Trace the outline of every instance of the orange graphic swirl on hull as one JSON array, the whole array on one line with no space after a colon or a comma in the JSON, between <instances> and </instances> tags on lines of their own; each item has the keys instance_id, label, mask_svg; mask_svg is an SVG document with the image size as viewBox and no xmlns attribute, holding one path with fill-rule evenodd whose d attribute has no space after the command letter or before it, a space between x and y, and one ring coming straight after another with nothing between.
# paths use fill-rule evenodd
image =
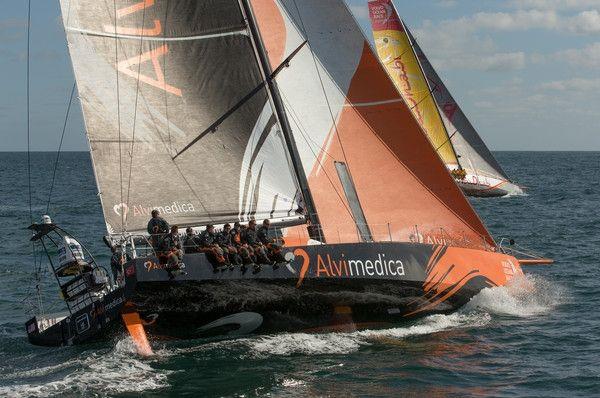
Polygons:
<instances>
[{"instance_id":1,"label":"orange graphic swirl on hull","mask_svg":"<svg viewBox=\"0 0 600 398\"><path fill-rule=\"evenodd\" d=\"M477 277L483 277L489 287L504 285L515 276L522 274L518 261L514 257L499 253L455 247L437 246L434 250L426 269L427 276L423 284L424 296L417 301L422 301L417 309L404 316L411 316L421 312L433 310L460 291L465 285Z\"/></svg>"},{"instance_id":2,"label":"orange graphic swirl on hull","mask_svg":"<svg viewBox=\"0 0 600 398\"><path fill-rule=\"evenodd\" d=\"M294 255L297 256L301 256L303 259L303 263L300 272L299 278L297 282L296 287L299 288L302 284L307 272L308 272L310 263L310 259L308 254L307 254L305 250L298 248L294 250Z\"/></svg>"}]
</instances>

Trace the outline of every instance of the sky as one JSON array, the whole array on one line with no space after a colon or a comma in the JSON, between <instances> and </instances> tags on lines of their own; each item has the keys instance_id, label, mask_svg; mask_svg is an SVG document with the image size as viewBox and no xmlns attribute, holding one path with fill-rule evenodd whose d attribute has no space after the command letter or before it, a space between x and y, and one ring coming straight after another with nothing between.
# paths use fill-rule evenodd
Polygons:
<instances>
[{"instance_id":1,"label":"sky","mask_svg":"<svg viewBox=\"0 0 600 398\"><path fill-rule=\"evenodd\" d=\"M492 150L600 150L600 0L395 0L397 9L446 84L484 140ZM61 21L58 0L32 0L30 89L31 95L31 150L55 151L58 146L69 96L74 80ZM26 150L26 88L27 0L3 0L0 18L0 70L2 93L0 97L0 151ZM88 150L79 103L75 102L68 121L63 150ZM370 40L367 0L346 0Z\"/></svg>"}]
</instances>

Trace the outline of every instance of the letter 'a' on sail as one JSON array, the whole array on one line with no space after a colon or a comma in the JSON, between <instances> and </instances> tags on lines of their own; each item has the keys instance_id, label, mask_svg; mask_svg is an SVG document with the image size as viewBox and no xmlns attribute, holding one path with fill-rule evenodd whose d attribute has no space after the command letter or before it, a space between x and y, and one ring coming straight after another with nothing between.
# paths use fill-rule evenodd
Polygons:
<instances>
[{"instance_id":1,"label":"letter 'a' on sail","mask_svg":"<svg viewBox=\"0 0 600 398\"><path fill-rule=\"evenodd\" d=\"M443 242L478 248L494 245L492 238L477 215L455 183L378 59L343 0L250 0L273 69L287 64L276 77L277 83L290 123L326 241L330 243L341 242L360 242L364 236L356 225L362 221L356 219L349 202L357 197L373 241L400 241ZM352 199L348 197L335 165L344 164L353 186ZM286 229L287 244L307 242L298 227Z\"/></svg>"},{"instance_id":2,"label":"letter 'a' on sail","mask_svg":"<svg viewBox=\"0 0 600 398\"><path fill-rule=\"evenodd\" d=\"M109 233L144 231L152 209L159 209L170 223L182 225L195 225L249 219L297 217L299 189L277 118L274 113L239 4L237 0L155 0L131 1L61 0L62 14L82 106L97 181Z\"/></svg>"},{"instance_id":3,"label":"letter 'a' on sail","mask_svg":"<svg viewBox=\"0 0 600 398\"><path fill-rule=\"evenodd\" d=\"M429 137L432 144L448 167L453 170L459 167L459 162L443 122L435 101L431 94L431 90L412 47L409 37L390 0L370 0L368 4L370 17L376 48L379 58L387 70L396 87Z\"/></svg>"}]
</instances>

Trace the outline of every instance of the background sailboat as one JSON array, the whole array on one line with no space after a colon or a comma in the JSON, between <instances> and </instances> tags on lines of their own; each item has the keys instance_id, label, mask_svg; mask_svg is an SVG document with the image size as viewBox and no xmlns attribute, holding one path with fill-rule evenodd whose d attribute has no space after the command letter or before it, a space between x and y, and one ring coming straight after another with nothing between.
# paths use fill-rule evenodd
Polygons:
<instances>
[{"instance_id":1,"label":"background sailboat","mask_svg":"<svg viewBox=\"0 0 600 398\"><path fill-rule=\"evenodd\" d=\"M459 185L467 195L488 197L523 193L522 189L510 180L452 96L404 23L399 17L392 0L370 0L369 5L369 12L378 55L400 92L410 105L416 118L427 133L432 143L444 161Z\"/></svg>"}]
</instances>

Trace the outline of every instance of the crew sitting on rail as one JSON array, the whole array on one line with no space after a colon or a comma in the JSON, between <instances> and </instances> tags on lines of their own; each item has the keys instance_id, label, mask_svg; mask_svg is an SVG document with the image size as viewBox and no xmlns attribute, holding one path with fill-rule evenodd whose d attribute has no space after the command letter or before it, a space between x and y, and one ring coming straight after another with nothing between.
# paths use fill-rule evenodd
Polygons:
<instances>
[{"instance_id":1,"label":"crew sitting on rail","mask_svg":"<svg viewBox=\"0 0 600 398\"><path fill-rule=\"evenodd\" d=\"M152 217L148 223L147 227L147 231L150 236L150 241L152 245L155 249L159 249L161 247L161 243L164 236L169 233L170 228L168 222L161 217L159 210L155 209L151 212Z\"/></svg>"},{"instance_id":2,"label":"crew sitting on rail","mask_svg":"<svg viewBox=\"0 0 600 398\"><path fill-rule=\"evenodd\" d=\"M244 235L242 235L242 241L252 248L256 257L257 262L261 264L273 264L273 261L269 259L266 248L260 240L258 239L255 220L250 220L247 227Z\"/></svg>"},{"instance_id":3,"label":"crew sitting on rail","mask_svg":"<svg viewBox=\"0 0 600 398\"><path fill-rule=\"evenodd\" d=\"M270 222L268 219L264 219L262 225L258 230L257 235L258 240L266 247L270 259L276 263L281 263L286 261L282 253L282 246L278 244L277 239L270 237L269 228L270 230Z\"/></svg>"},{"instance_id":4,"label":"crew sitting on rail","mask_svg":"<svg viewBox=\"0 0 600 398\"><path fill-rule=\"evenodd\" d=\"M232 229L230 230L231 240L231 241L234 246L238 246L241 245L241 231L242 227L240 223L239 222L235 222Z\"/></svg>"},{"instance_id":5,"label":"crew sitting on rail","mask_svg":"<svg viewBox=\"0 0 600 398\"><path fill-rule=\"evenodd\" d=\"M174 278L175 274L179 274L185 266L182 261L183 254L183 250L180 237L179 235L178 226L175 225L170 228L170 233L164 236L161 244L159 258L166 259L167 265L166 269L170 279Z\"/></svg>"},{"instance_id":6,"label":"crew sitting on rail","mask_svg":"<svg viewBox=\"0 0 600 398\"><path fill-rule=\"evenodd\" d=\"M233 243L241 258L244 269L246 265L256 264L257 262L256 258L254 254L254 250L245 242L246 227L242 225L238 222L235 222L233 227L230 233L231 237L231 242Z\"/></svg>"},{"instance_id":7,"label":"crew sitting on rail","mask_svg":"<svg viewBox=\"0 0 600 398\"><path fill-rule=\"evenodd\" d=\"M207 225L205 230L199 235L198 239L200 248L200 252L205 253L209 261L212 263L215 270L222 269L226 268L229 264L226 258L222 249L219 245L217 240L217 236L214 230L214 225Z\"/></svg>"},{"instance_id":8,"label":"crew sitting on rail","mask_svg":"<svg viewBox=\"0 0 600 398\"><path fill-rule=\"evenodd\" d=\"M183 238L183 247L185 253L197 253L201 251L198 235L194 233L193 229L191 227L187 227L185 236Z\"/></svg>"},{"instance_id":9,"label":"crew sitting on rail","mask_svg":"<svg viewBox=\"0 0 600 398\"><path fill-rule=\"evenodd\" d=\"M228 258L231 265L242 265L242 260L237 250L233 241L233 236L231 233L232 229L230 224L226 223L223 227L223 230L217 235L217 239L218 243L222 250L226 253Z\"/></svg>"}]
</instances>

